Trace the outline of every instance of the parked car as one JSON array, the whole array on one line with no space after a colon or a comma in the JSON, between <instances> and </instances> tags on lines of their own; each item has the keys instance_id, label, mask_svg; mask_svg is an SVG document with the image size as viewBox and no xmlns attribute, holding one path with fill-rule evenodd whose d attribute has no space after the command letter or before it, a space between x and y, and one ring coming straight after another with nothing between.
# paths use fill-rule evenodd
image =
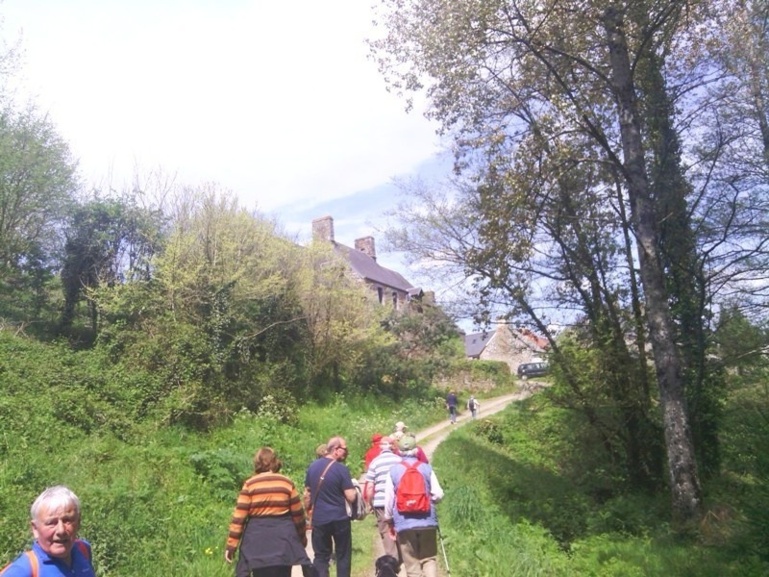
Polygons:
<instances>
[{"instance_id":1,"label":"parked car","mask_svg":"<svg viewBox=\"0 0 769 577\"><path fill-rule=\"evenodd\" d=\"M549 374L549 365L545 362L533 362L531 363L523 363L518 366L517 373L518 377L524 380L531 377L537 377Z\"/></svg>"}]
</instances>

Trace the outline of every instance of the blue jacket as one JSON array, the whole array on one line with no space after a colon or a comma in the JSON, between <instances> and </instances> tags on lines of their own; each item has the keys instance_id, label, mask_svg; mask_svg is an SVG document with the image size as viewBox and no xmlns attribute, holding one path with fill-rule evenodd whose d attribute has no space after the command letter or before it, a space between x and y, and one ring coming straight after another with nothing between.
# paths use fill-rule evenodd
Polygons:
<instances>
[{"instance_id":1,"label":"blue jacket","mask_svg":"<svg viewBox=\"0 0 769 577\"><path fill-rule=\"evenodd\" d=\"M419 462L418 470L425 480L427 491L431 498L430 512L422 514L400 514L395 506L397 490L402 476L407 468L402 463L394 464L391 468L386 482L385 493L385 519L393 519L395 531L399 532L405 530L434 527L438 526L437 514L435 505L442 499L444 494L431 465L420 462L413 454L404 456L403 462L410 464Z\"/></svg>"},{"instance_id":2,"label":"blue jacket","mask_svg":"<svg viewBox=\"0 0 769 577\"><path fill-rule=\"evenodd\" d=\"M85 556L78 546L72 546L72 567L67 567L65 563L58 559L50 556L35 542L32 549L38 559L39 571L39 577L95 577L95 573L89 558ZM31 577L31 566L26 554L21 554L1 573L2 577ZM91 546L84 541L89 551Z\"/></svg>"}]
</instances>

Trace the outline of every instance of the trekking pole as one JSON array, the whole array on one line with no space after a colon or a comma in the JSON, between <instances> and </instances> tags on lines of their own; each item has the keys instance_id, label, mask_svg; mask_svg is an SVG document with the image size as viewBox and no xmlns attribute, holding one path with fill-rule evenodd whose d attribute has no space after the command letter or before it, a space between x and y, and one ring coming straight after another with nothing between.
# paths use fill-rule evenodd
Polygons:
<instances>
[{"instance_id":1,"label":"trekking pole","mask_svg":"<svg viewBox=\"0 0 769 577\"><path fill-rule=\"evenodd\" d=\"M442 534L439 526L437 526L437 532L440 542L446 568L447 576L451 575L449 564Z\"/></svg>"}]
</instances>

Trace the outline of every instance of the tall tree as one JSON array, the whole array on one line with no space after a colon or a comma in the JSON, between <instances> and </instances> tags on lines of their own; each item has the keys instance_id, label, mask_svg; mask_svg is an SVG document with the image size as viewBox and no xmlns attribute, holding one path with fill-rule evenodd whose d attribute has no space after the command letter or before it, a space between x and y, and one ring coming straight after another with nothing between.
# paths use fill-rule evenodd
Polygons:
<instances>
[{"instance_id":1,"label":"tall tree","mask_svg":"<svg viewBox=\"0 0 769 577\"><path fill-rule=\"evenodd\" d=\"M683 19L683 2L549 1L534 3L516 1L383 0L380 16L386 35L371 42L381 69L396 90L420 90L425 83L431 106L427 112L455 136L459 168L477 175L480 190L478 241L495 249L475 253L486 257L485 291L501 290L520 295L520 279L533 271L510 263L526 262L552 240L526 237L527 225L538 218L538 210L549 210L551 224L554 214L571 215L571 232L580 235L573 218L590 213L590 206L607 207L621 217L628 214L623 234L633 239L630 268L639 270L645 332L651 344L661 405L674 518L682 522L698 518L701 506L701 493L685 395L682 365L662 250L664 237L654 195L656 174L649 166L655 150L646 116L667 111L666 84L662 82L674 43L697 15L694 9ZM551 194L548 203L527 209L521 194L502 204L500 191L526 190L521 174L541 174L536 186L549 186L537 199ZM673 154L659 172L659 186L671 175L680 175L679 160ZM568 171L592 166L591 175L576 187L568 188ZM511 231L513 223L523 229L512 239L499 231ZM546 170L539 170L552 158L563 158L570 162L551 162ZM575 236L569 247L587 246ZM665 137L671 128L660 125L657 129ZM685 198L686 188L677 187L674 193ZM682 256L676 256L675 266L680 268ZM597 269L611 275L611 267ZM662 97L655 106L651 97Z\"/></svg>"},{"instance_id":2,"label":"tall tree","mask_svg":"<svg viewBox=\"0 0 769 577\"><path fill-rule=\"evenodd\" d=\"M84 295L88 302L92 332L96 333L98 326L98 309L91 293L95 288L130 281L145 281L151 279L151 260L161 248L162 217L159 212L140 208L131 198L101 198L97 197L78 206L74 211L65 233L66 239L62 269L60 276L64 292L64 308L61 321L62 329L67 330L71 327L77 304Z\"/></svg>"},{"instance_id":3,"label":"tall tree","mask_svg":"<svg viewBox=\"0 0 769 577\"><path fill-rule=\"evenodd\" d=\"M63 225L68 217L78 190L75 162L72 158L67 144L59 135L50 120L31 106L20 112L9 107L0 111L0 283L6 295L13 291L42 290L44 277L57 267L58 250L61 250Z\"/></svg>"}]
</instances>

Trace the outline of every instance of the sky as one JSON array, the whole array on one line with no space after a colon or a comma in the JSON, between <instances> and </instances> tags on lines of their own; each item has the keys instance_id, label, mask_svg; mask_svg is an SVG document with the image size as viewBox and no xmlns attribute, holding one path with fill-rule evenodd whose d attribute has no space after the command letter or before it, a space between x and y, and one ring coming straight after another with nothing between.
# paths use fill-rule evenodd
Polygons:
<instances>
[{"instance_id":1,"label":"sky","mask_svg":"<svg viewBox=\"0 0 769 577\"><path fill-rule=\"evenodd\" d=\"M41 111L48 114L80 163L82 177L93 186L107 182L115 189L129 182L134 173L160 169L186 184L215 183L235 193L244 205L275 217L290 232L308 239L313 217L334 216L337 241L351 246L356 238L372 234L384 211L395 208L398 198L392 179L447 171L435 125L423 118L423 104L406 114L404 101L386 90L385 82L370 59L364 39L373 35L371 0L70 0L0 0L3 37L7 45L19 40L22 51L21 70L15 81L20 95L32 97ZM397 269L398 259L382 254L379 262Z\"/></svg>"}]
</instances>

